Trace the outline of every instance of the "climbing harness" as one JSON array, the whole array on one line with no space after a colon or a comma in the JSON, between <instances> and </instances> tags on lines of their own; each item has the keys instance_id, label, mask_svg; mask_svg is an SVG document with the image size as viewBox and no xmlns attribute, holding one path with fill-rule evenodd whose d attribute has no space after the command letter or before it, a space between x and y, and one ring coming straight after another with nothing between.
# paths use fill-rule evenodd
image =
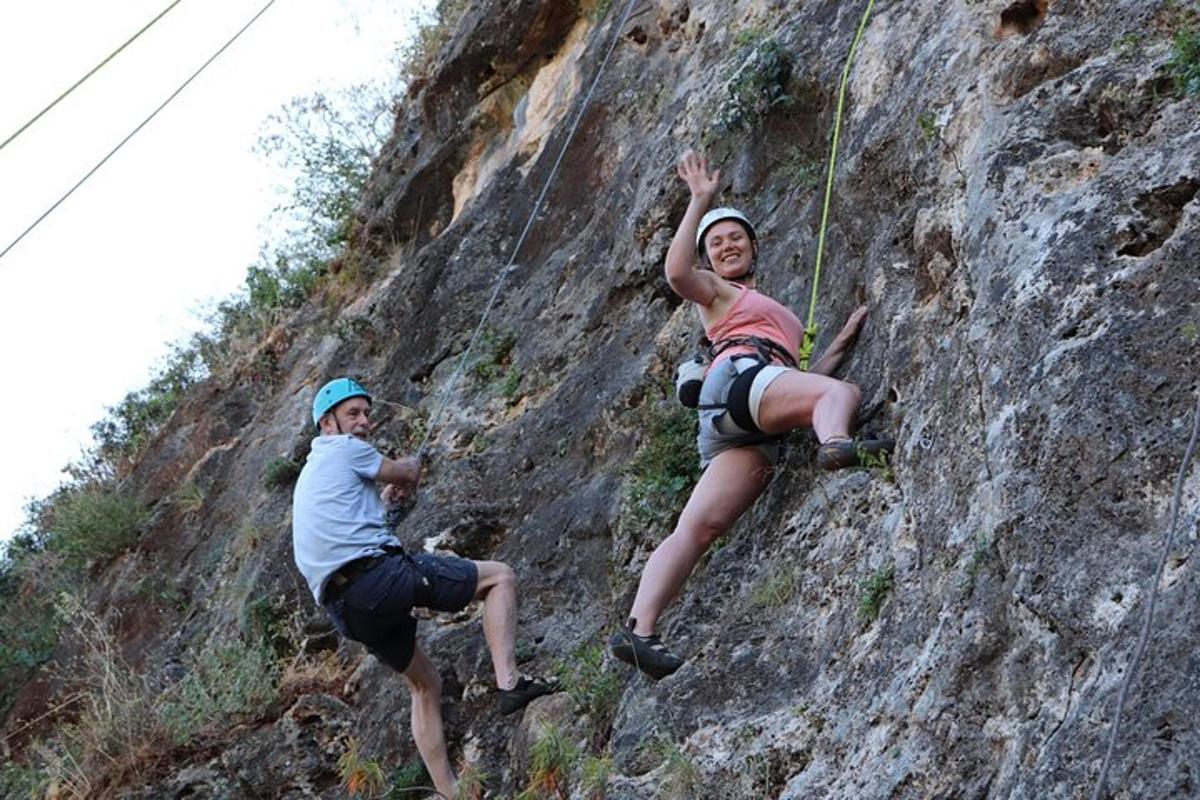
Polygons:
<instances>
[{"instance_id":1,"label":"climbing harness","mask_svg":"<svg viewBox=\"0 0 1200 800\"><path fill-rule=\"evenodd\" d=\"M783 346L769 338L756 336L741 336L719 340L711 345L709 352L711 358L715 360L720 354L732 347L739 346L749 346L754 347L757 354L766 364L776 360L781 361L787 366L794 368L798 366L796 357Z\"/></svg>"},{"instance_id":2,"label":"climbing harness","mask_svg":"<svg viewBox=\"0 0 1200 800\"><path fill-rule=\"evenodd\" d=\"M427 458L427 449L430 440L457 384L466 368L470 354L480 337L489 316L509 275L515 271L516 260L535 222L567 151L589 106L590 101L609 62L637 0L629 0L619 22L615 27L612 39L579 108L547 178L531 210L526 223L505 265L500 271L493 291L446 387L443 391L441 400L430 418L423 438L417 450L417 455L423 460ZM399 524L403 514L388 513L388 527L393 530Z\"/></svg>"},{"instance_id":3,"label":"climbing harness","mask_svg":"<svg viewBox=\"0 0 1200 800\"><path fill-rule=\"evenodd\" d=\"M719 340L715 343L708 343L707 339L701 339L706 347L706 351L678 364L676 375L676 397L684 407L701 410L711 410L725 407L721 405L700 405L699 400L703 382L709 366L721 353L734 346L749 346L754 348L754 353L736 356L740 358L755 358L760 361L760 367L773 362L780 362L795 369L798 365L795 356L779 343L764 337L752 336L740 336Z\"/></svg>"},{"instance_id":4,"label":"climbing harness","mask_svg":"<svg viewBox=\"0 0 1200 800\"><path fill-rule=\"evenodd\" d=\"M861 19L849 51L842 75L835 115L821 221L819 231L810 304L803 339L800 350L800 368L807 371L814 346L818 328L815 323L815 313L823 254L833 187L839 138L846 94L851 67L874 5L874 0L868 0L867 6Z\"/></svg>"},{"instance_id":5,"label":"climbing harness","mask_svg":"<svg viewBox=\"0 0 1200 800\"><path fill-rule=\"evenodd\" d=\"M1108 773L1120 731L1123 710L1131 683L1136 675L1148 644L1158 595L1166 563L1173 545L1178 521L1184 482L1200 436L1200 396L1198 396L1192 432L1175 484L1168 530L1165 536L1156 571L1150 583L1149 598L1134 655L1127 669L1120 690L1109 739L1097 782L1091 800L1099 800L1103 795Z\"/></svg>"}]
</instances>

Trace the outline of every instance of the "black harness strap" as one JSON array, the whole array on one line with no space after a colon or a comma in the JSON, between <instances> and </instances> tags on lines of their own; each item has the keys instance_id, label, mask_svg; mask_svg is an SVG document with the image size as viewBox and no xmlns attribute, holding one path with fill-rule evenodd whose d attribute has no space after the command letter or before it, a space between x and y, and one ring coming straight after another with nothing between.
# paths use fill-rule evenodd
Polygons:
<instances>
[{"instance_id":1,"label":"black harness strap","mask_svg":"<svg viewBox=\"0 0 1200 800\"><path fill-rule=\"evenodd\" d=\"M783 346L769 338L754 336L746 336L719 340L711 345L709 349L710 358L715 360L719 355L730 347L741 346L752 346L765 363L778 361L792 368L798 368L796 357Z\"/></svg>"}]
</instances>

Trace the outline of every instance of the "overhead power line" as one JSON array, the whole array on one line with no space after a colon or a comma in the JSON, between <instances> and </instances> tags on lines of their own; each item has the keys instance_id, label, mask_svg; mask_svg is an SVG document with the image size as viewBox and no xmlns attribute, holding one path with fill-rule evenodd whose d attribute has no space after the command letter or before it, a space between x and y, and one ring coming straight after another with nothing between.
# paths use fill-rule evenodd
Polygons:
<instances>
[{"instance_id":1,"label":"overhead power line","mask_svg":"<svg viewBox=\"0 0 1200 800\"><path fill-rule=\"evenodd\" d=\"M133 35L71 86L1 143L0 150L14 140L98 71L150 28L183 0L175 0Z\"/></svg>"},{"instance_id":2,"label":"overhead power line","mask_svg":"<svg viewBox=\"0 0 1200 800\"><path fill-rule=\"evenodd\" d=\"M250 20L195 71L148 116L126 136L70 189L31 224L0 253L0 260L25 237L54 211L160 112L264 14L277 0L269 0Z\"/></svg>"}]
</instances>

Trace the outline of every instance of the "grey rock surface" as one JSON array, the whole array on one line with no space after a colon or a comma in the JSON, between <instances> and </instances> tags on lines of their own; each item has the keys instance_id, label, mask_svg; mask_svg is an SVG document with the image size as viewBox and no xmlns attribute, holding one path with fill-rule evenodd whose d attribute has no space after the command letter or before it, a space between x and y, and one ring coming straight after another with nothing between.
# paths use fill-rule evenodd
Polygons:
<instances>
[{"instance_id":1,"label":"grey rock surface","mask_svg":"<svg viewBox=\"0 0 1200 800\"><path fill-rule=\"evenodd\" d=\"M869 321L841 376L863 387L870 428L895 434L899 451L888 469L826 475L814 467L812 437L796 434L770 488L691 578L662 633L689 660L677 674L654 684L605 659L622 683L611 727L549 700L531 707L523 724L497 715L478 610L422 622L420 639L442 671L451 748L490 774L490 796L507 797L525 786L535 717L612 759L608 798L1083 798L1091 795L1145 606L1196 398L1200 283L1200 99L1174 96L1164 75L1181 3L1071 0L1043 3L975 2L878 4L851 75L818 309L819 349L858 303L870 305ZM681 148L706 145L725 170L723 197L759 222L763 289L800 311L808 305L821 197L811 166L824 162L841 69L862 8L859 3L687 0L640 1L624 30L613 30L625 3L590 15L571 2L486 0L474 6L426 81L412 87L360 208L353 248L377 273L338 314L367 321L373 334L352 342L331 335L318 302L281 324L272 383L256 384L250 369L190 396L130 478L157 513L141 547L126 559L175 564L192 611L150 615L128 634L143 664L178 660L213 631L239 629L254 598L301 610L319 639L320 615L290 562L290 496L260 486L270 459L305 456L307 397L328 376L354 373L390 403L379 434L386 447L413 447L419 422L446 406L432 431L433 465L402 534L408 544L510 562L520 576L522 643L531 668L545 671L600 641L625 615L641 564L667 530L622 523L630 457L645 440L644 412L661 406L675 363L690 354L700 325L662 278L662 259L687 199L673 166ZM385 764L413 758L404 682L350 643L336 654L355 670L340 699L316 692L177 769L142 796L338 797L340 749L350 734ZM1109 783L1112 798L1200 797L1195 550L1200 467L1184 480L1186 520L1169 558L1147 660L1133 686ZM510 397L472 372L451 389L453 371L532 208L611 35L620 41L486 327L513 340L504 368L519 376ZM787 55L786 102L745 112L737 99L771 47ZM203 509L186 515L166 502L186 475L207 489ZM101 604L120 605L120 562L100 577ZM861 611L871 579L886 583L875 618Z\"/></svg>"}]
</instances>

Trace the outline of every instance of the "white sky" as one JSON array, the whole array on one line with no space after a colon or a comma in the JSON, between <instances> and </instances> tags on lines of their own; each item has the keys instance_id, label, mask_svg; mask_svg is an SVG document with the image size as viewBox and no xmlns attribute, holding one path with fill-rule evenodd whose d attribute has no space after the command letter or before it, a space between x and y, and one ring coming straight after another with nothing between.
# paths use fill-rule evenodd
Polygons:
<instances>
[{"instance_id":1,"label":"white sky","mask_svg":"<svg viewBox=\"0 0 1200 800\"><path fill-rule=\"evenodd\" d=\"M431 0L278 0L265 15L56 211L0 261L0 416L8 432L0 461L0 540L8 537L23 521L25 501L51 491L62 479L61 471L90 441L89 427L129 391L145 386L170 343L201 327L201 310L238 290L265 237L259 226L279 200L275 188L283 177L251 153L263 120L292 97L390 76L396 43L407 35L415 8L429 8ZM266 0L185 0L57 107L0 152L0 251L76 182L264 5ZM37 3L5 3L0 18L0 142L168 5L170 0L123 0L117 4L86 0L47 0Z\"/></svg>"}]
</instances>

